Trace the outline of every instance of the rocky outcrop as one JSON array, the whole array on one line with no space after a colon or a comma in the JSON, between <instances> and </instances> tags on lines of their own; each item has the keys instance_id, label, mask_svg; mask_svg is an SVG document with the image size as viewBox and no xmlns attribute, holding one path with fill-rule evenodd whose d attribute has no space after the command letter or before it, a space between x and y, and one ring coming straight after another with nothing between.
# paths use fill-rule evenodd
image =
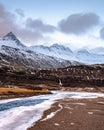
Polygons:
<instances>
[{"instance_id":1,"label":"rocky outcrop","mask_svg":"<svg viewBox=\"0 0 104 130\"><path fill-rule=\"evenodd\" d=\"M38 84L44 83L46 84L50 82L56 83L57 85L62 86L60 85L67 87L86 87L95 87L97 86L104 87L104 65L93 65L89 66L85 65L81 65L77 66L71 66L66 68L52 69L45 69L21 68L15 68L11 67L11 68L5 66L0 68L0 80L1 84Z\"/></svg>"},{"instance_id":2,"label":"rocky outcrop","mask_svg":"<svg viewBox=\"0 0 104 130\"><path fill-rule=\"evenodd\" d=\"M104 65L96 65L88 66L83 65L79 66L75 66L63 69L63 73L64 72L62 76L59 78L61 78L64 85L65 86L76 86L81 85L78 87L83 86L104 86Z\"/></svg>"}]
</instances>

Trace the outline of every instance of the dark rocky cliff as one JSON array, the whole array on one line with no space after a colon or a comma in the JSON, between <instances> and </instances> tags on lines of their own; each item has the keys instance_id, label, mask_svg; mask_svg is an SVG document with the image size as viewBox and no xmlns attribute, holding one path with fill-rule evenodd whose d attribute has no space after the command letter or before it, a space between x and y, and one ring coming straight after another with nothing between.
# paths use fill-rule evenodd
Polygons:
<instances>
[{"instance_id":1,"label":"dark rocky cliff","mask_svg":"<svg viewBox=\"0 0 104 130\"><path fill-rule=\"evenodd\" d=\"M0 68L0 84L16 84L14 85L23 84L39 84L43 83L46 84L50 82L51 82L67 87L67 86L70 87L91 87L89 86L94 87L98 86L100 87L104 87L104 65L93 65L89 66L85 65L81 65L77 66L71 66L66 68L52 69L38 69L36 70L32 68L33 69L23 68L15 68L11 67L11 68L5 66Z\"/></svg>"}]
</instances>

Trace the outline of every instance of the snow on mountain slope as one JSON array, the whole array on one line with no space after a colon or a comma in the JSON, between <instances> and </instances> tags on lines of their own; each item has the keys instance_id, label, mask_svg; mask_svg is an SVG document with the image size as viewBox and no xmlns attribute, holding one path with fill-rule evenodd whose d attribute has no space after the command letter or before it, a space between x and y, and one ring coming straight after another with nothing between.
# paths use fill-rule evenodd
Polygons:
<instances>
[{"instance_id":1,"label":"snow on mountain slope","mask_svg":"<svg viewBox=\"0 0 104 130\"><path fill-rule=\"evenodd\" d=\"M4 36L2 40L4 41L3 45L6 44L7 45L15 48L26 47L26 46L21 43L20 40L18 40L16 36L11 32L10 32Z\"/></svg>"},{"instance_id":2,"label":"snow on mountain slope","mask_svg":"<svg viewBox=\"0 0 104 130\"><path fill-rule=\"evenodd\" d=\"M46 55L53 56L67 60L81 62L81 63L90 64L104 63L104 50L103 50L104 48L96 48L91 50L83 49L77 50L74 52L71 51L70 48L66 47L62 46L64 45L53 44L52 46L48 47L42 45L38 46L34 46L30 47L31 50L35 52L41 53Z\"/></svg>"},{"instance_id":3,"label":"snow on mountain slope","mask_svg":"<svg viewBox=\"0 0 104 130\"><path fill-rule=\"evenodd\" d=\"M73 64L79 64L76 62L71 62L67 60L62 59L55 57L49 56L36 52L34 52L27 47L22 44L11 31L10 33L9 33L0 40L0 64L4 64L20 66L30 67L39 68L52 68L65 67L69 66Z\"/></svg>"},{"instance_id":4,"label":"snow on mountain slope","mask_svg":"<svg viewBox=\"0 0 104 130\"><path fill-rule=\"evenodd\" d=\"M76 50L75 52L72 52L71 49L62 45L57 44L53 44L53 45L49 47L41 45L34 46L28 47L22 44L12 32L9 33L2 38L4 39L0 39L0 63L16 64L19 65L27 66L39 68L51 68L66 67L72 65L77 65L81 63L89 64L93 64L104 63L104 48L96 48L91 50L85 49Z\"/></svg>"},{"instance_id":5,"label":"snow on mountain slope","mask_svg":"<svg viewBox=\"0 0 104 130\"><path fill-rule=\"evenodd\" d=\"M91 52L85 49L82 49L78 51L77 50L76 54L75 54L78 60L79 61L80 61L86 64L97 64L104 63L104 55L100 55L95 53L91 53Z\"/></svg>"},{"instance_id":6,"label":"snow on mountain slope","mask_svg":"<svg viewBox=\"0 0 104 130\"><path fill-rule=\"evenodd\" d=\"M56 58L47 56L41 54L37 54L33 52L28 50L29 51L26 51L14 48L5 46L3 46L2 49L3 50L1 54L0 52L0 59L3 59L6 63L8 62L10 64L15 64L21 66L31 67L40 68L50 68L65 67L71 65L71 62L70 61L66 61L61 59Z\"/></svg>"},{"instance_id":7,"label":"snow on mountain slope","mask_svg":"<svg viewBox=\"0 0 104 130\"><path fill-rule=\"evenodd\" d=\"M75 56L74 56L72 51L67 47L65 47L62 45L57 44L53 44L53 45L49 47L41 45L37 46L32 46L28 49L30 49L35 52L44 54L50 56L61 58L67 60L73 61L77 60Z\"/></svg>"},{"instance_id":8,"label":"snow on mountain slope","mask_svg":"<svg viewBox=\"0 0 104 130\"><path fill-rule=\"evenodd\" d=\"M96 47L98 48L91 49L90 52L96 54L104 55L104 47Z\"/></svg>"}]
</instances>

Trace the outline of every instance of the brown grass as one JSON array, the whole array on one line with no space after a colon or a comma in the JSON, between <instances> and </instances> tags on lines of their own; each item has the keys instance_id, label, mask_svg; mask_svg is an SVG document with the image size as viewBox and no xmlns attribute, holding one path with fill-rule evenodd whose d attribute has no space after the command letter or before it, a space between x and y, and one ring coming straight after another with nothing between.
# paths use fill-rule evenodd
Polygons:
<instances>
[{"instance_id":1,"label":"brown grass","mask_svg":"<svg viewBox=\"0 0 104 130\"><path fill-rule=\"evenodd\" d=\"M5 95L18 94L34 94L34 95L39 93L42 94L49 93L48 89L37 90L33 90L22 88L7 88L1 87L0 90L0 95Z\"/></svg>"}]
</instances>

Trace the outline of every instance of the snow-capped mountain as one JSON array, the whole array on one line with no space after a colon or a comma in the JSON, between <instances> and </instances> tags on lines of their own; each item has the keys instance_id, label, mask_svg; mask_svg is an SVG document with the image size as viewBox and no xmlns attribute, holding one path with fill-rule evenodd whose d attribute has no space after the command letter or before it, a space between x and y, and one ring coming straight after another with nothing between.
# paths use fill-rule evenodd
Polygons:
<instances>
[{"instance_id":1,"label":"snow-capped mountain","mask_svg":"<svg viewBox=\"0 0 104 130\"><path fill-rule=\"evenodd\" d=\"M81 49L77 51L75 55L78 60L79 61L80 61L86 64L97 64L104 63L104 55L100 55L97 53L93 53L89 51L91 50Z\"/></svg>"},{"instance_id":2,"label":"snow-capped mountain","mask_svg":"<svg viewBox=\"0 0 104 130\"><path fill-rule=\"evenodd\" d=\"M64 67L69 66L74 64L78 64L79 63L72 61L74 62L71 62L67 60L56 57L48 56L41 53L30 50L31 49L22 44L12 32L9 33L0 40L0 65L4 65L4 64L8 65L21 66L29 67L40 68L53 68Z\"/></svg>"},{"instance_id":3,"label":"snow-capped mountain","mask_svg":"<svg viewBox=\"0 0 104 130\"><path fill-rule=\"evenodd\" d=\"M4 45L16 48L20 48L27 47L21 43L19 39L18 41L18 38L11 32L10 32L4 36L1 40L0 45Z\"/></svg>"},{"instance_id":4,"label":"snow-capped mountain","mask_svg":"<svg viewBox=\"0 0 104 130\"><path fill-rule=\"evenodd\" d=\"M51 68L66 67L72 65L77 65L81 63L88 64L95 64L104 63L104 48L95 48L90 50L86 49L82 49L74 51L74 52L68 47L62 46L64 45L54 44L50 47L46 46L40 45L28 47L22 44L20 40L11 32L10 32L1 39L0 40L0 64L5 64L12 65L29 67L42 68Z\"/></svg>"},{"instance_id":5,"label":"snow-capped mountain","mask_svg":"<svg viewBox=\"0 0 104 130\"><path fill-rule=\"evenodd\" d=\"M62 45L57 44L53 44L53 45L49 47L41 45L36 46L32 46L28 49L30 49L35 52L44 54L50 56L61 58L66 60L70 60L73 61L77 60L75 56L74 57L72 50L71 52L71 48L70 50L69 48Z\"/></svg>"},{"instance_id":6,"label":"snow-capped mountain","mask_svg":"<svg viewBox=\"0 0 104 130\"><path fill-rule=\"evenodd\" d=\"M97 47L95 48L90 50L91 53L97 54L104 55L104 47Z\"/></svg>"},{"instance_id":7,"label":"snow-capped mountain","mask_svg":"<svg viewBox=\"0 0 104 130\"><path fill-rule=\"evenodd\" d=\"M104 63L104 48L95 48L91 50L85 49L82 48L82 49L74 51L75 52L71 51L71 49L67 47L62 46L64 45L53 44L53 45L49 47L41 45L39 46L34 46L30 47L31 50L35 52L39 52L37 53L41 52L41 53L49 56L53 56L67 60L75 61L87 64L93 64Z\"/></svg>"}]
</instances>

